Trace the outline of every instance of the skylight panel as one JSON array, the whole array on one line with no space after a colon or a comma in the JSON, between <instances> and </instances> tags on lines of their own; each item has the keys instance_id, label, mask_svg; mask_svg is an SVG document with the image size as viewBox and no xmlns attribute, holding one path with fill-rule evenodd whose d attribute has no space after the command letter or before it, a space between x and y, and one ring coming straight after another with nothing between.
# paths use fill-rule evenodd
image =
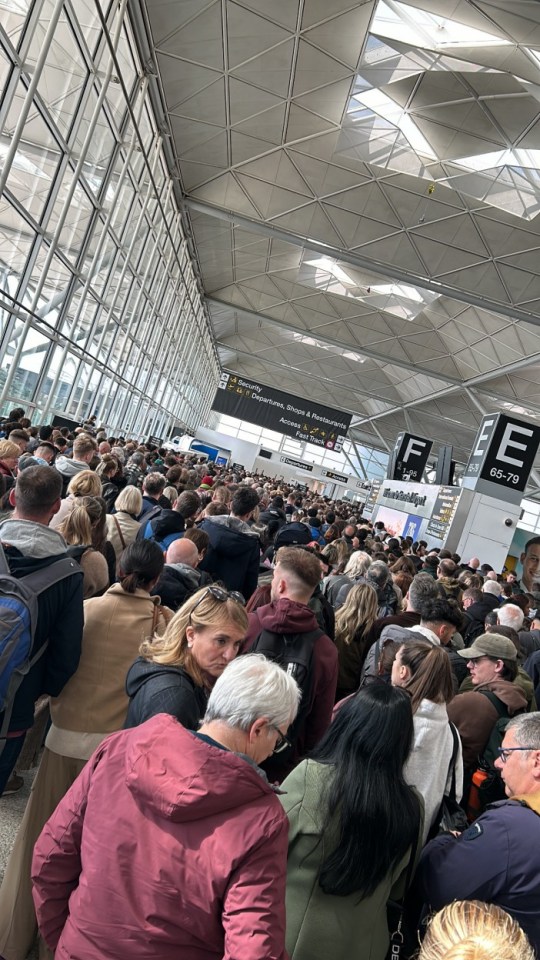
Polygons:
<instances>
[{"instance_id":1,"label":"skylight panel","mask_svg":"<svg viewBox=\"0 0 540 960\"><path fill-rule=\"evenodd\" d=\"M368 91L355 93L352 99L365 106L399 129L415 151L419 154L434 159L438 158L427 140L423 135L417 125L408 113L397 103L379 89L373 89Z\"/></svg>"},{"instance_id":2,"label":"skylight panel","mask_svg":"<svg viewBox=\"0 0 540 960\"><path fill-rule=\"evenodd\" d=\"M488 46L511 46L510 41L453 20L439 16L394 0L382 0L378 4L372 26L372 31L387 38L412 43L416 46L439 50L447 46L477 47L481 45Z\"/></svg>"},{"instance_id":3,"label":"skylight panel","mask_svg":"<svg viewBox=\"0 0 540 960\"><path fill-rule=\"evenodd\" d=\"M318 258L313 260L305 261L308 265L317 267L319 270L323 270L327 272L343 283L353 286L357 285L355 280L354 280L334 261L328 258Z\"/></svg>"}]
</instances>

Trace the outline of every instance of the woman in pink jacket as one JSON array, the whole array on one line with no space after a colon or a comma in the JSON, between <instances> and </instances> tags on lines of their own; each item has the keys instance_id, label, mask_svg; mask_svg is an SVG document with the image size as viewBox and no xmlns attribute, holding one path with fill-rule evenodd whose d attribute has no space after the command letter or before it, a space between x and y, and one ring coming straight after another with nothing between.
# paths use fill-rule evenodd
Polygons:
<instances>
[{"instance_id":1,"label":"woman in pink jacket","mask_svg":"<svg viewBox=\"0 0 540 960\"><path fill-rule=\"evenodd\" d=\"M297 713L299 694L297 683L276 664L257 654L240 657L227 667L212 691L203 724L198 732L190 732L168 715L159 714L140 726L112 735L100 746L44 828L35 848L33 866L34 899L41 935L59 960L126 960L179 960L285 960L285 913L284 908L288 823L278 798L257 764L286 743L285 732Z\"/></svg>"}]
</instances>

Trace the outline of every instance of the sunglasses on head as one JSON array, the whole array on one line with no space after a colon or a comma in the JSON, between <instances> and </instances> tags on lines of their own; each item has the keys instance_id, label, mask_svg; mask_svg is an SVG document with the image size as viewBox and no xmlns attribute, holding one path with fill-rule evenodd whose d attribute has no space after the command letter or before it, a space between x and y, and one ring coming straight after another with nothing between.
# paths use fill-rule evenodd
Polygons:
<instances>
[{"instance_id":1,"label":"sunglasses on head","mask_svg":"<svg viewBox=\"0 0 540 960\"><path fill-rule=\"evenodd\" d=\"M190 612L189 618L189 622L191 625L191 619L193 614L199 605L209 596L211 596L219 602L225 602L230 599L243 606L245 606L245 600L242 594L236 591L232 591L230 592L223 588L216 585L211 585L206 588L204 592Z\"/></svg>"}]
</instances>

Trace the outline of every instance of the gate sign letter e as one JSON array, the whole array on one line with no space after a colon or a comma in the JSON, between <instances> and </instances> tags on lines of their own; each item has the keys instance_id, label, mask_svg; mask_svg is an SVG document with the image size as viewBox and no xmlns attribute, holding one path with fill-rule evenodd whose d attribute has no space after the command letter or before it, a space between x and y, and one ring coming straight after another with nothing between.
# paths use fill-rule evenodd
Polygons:
<instances>
[{"instance_id":1,"label":"gate sign letter e","mask_svg":"<svg viewBox=\"0 0 540 960\"><path fill-rule=\"evenodd\" d=\"M524 493L540 442L540 427L535 424L525 422L503 414L493 414L484 418L475 441L463 478L463 485L480 493L484 493L512 503L519 503Z\"/></svg>"}]
</instances>

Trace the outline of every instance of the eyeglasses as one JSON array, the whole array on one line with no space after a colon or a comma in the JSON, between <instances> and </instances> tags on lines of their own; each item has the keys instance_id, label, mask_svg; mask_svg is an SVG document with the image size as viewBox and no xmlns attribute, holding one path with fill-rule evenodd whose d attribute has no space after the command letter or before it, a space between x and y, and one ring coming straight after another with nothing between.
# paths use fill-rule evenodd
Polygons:
<instances>
[{"instance_id":1,"label":"eyeglasses","mask_svg":"<svg viewBox=\"0 0 540 960\"><path fill-rule=\"evenodd\" d=\"M279 753L283 751L288 748L292 747L292 744L288 737L274 724L269 722L269 726L279 734L278 739L276 742L273 752L274 754Z\"/></svg>"},{"instance_id":2,"label":"eyeglasses","mask_svg":"<svg viewBox=\"0 0 540 960\"><path fill-rule=\"evenodd\" d=\"M199 605L209 596L211 596L219 602L225 602L230 599L243 606L245 606L245 600L242 594L236 591L229 592L225 589L216 585L209 585L190 612L189 617L189 625L191 625L191 619L193 614Z\"/></svg>"},{"instance_id":3,"label":"eyeglasses","mask_svg":"<svg viewBox=\"0 0 540 960\"><path fill-rule=\"evenodd\" d=\"M508 748L504 748L500 747L496 749L501 759L502 763L506 763L508 759L510 753L516 751L527 751L536 749L537 748L526 746L517 746L519 747Z\"/></svg>"}]
</instances>

